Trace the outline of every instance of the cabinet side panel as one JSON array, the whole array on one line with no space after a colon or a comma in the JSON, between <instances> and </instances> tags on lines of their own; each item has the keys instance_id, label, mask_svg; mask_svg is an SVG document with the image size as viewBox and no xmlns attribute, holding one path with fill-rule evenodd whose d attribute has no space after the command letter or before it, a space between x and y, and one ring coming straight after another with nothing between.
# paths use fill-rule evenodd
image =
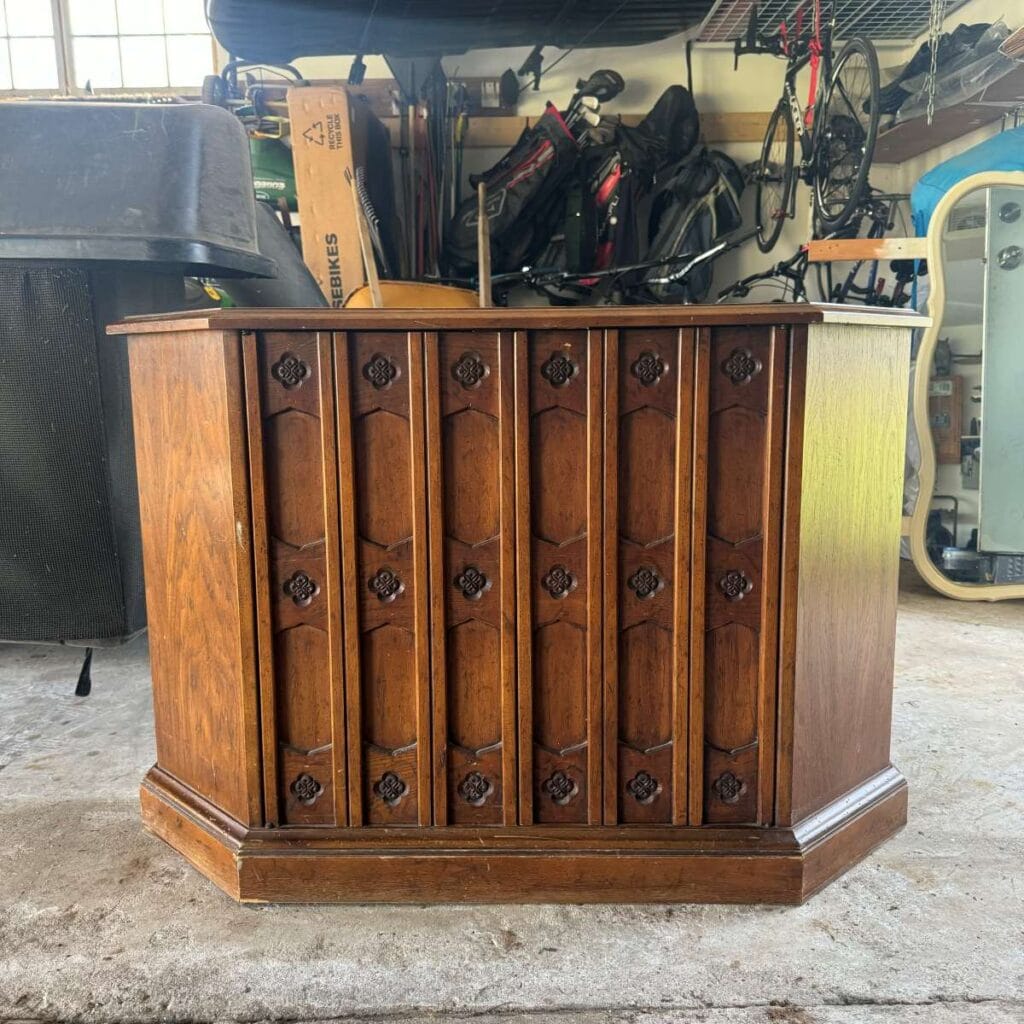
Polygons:
<instances>
[{"instance_id":1,"label":"cabinet side panel","mask_svg":"<svg viewBox=\"0 0 1024 1024\"><path fill-rule=\"evenodd\" d=\"M685 719L688 669L689 511L693 372L693 331L630 329L606 332L606 410L608 433L605 448L605 708L605 823L669 824L679 820L678 808L686 806L678 791L686 786Z\"/></svg>"},{"instance_id":2,"label":"cabinet side panel","mask_svg":"<svg viewBox=\"0 0 1024 1024\"><path fill-rule=\"evenodd\" d=\"M343 514L346 670L346 689L350 742L350 786L359 786L358 796L351 800L351 824L425 825L431 822L429 639L427 633L427 558L423 396L422 335L402 332L357 332L336 336L336 363L346 362L338 378L340 490Z\"/></svg>"},{"instance_id":3,"label":"cabinet side panel","mask_svg":"<svg viewBox=\"0 0 1024 1024\"><path fill-rule=\"evenodd\" d=\"M158 766L245 825L257 825L262 818L258 729L250 515L240 346L237 334L218 332L184 332L153 337L133 337L129 345L154 698Z\"/></svg>"},{"instance_id":4,"label":"cabinet side panel","mask_svg":"<svg viewBox=\"0 0 1024 1024\"><path fill-rule=\"evenodd\" d=\"M520 704L520 815L522 823L598 823L601 817L601 513L602 491L601 438L602 345L598 332L551 330L516 333L517 416L518 602Z\"/></svg>"},{"instance_id":5,"label":"cabinet side panel","mask_svg":"<svg viewBox=\"0 0 1024 1024\"><path fill-rule=\"evenodd\" d=\"M478 331L426 335L428 448L431 471L430 504L435 768L435 823L463 825L516 824L514 648L515 621L513 447L511 333Z\"/></svg>"},{"instance_id":6,"label":"cabinet side panel","mask_svg":"<svg viewBox=\"0 0 1024 1024\"><path fill-rule=\"evenodd\" d=\"M825 325L809 327L803 395L802 452L798 550L787 550L787 561L795 558L798 577L793 682L793 741L792 821L802 819L889 765L891 713L909 338L908 329Z\"/></svg>"},{"instance_id":7,"label":"cabinet side panel","mask_svg":"<svg viewBox=\"0 0 1024 1024\"><path fill-rule=\"evenodd\" d=\"M345 802L336 791L336 780L344 784L344 741L338 722L340 691L340 633L338 611L337 520L330 336L296 332L269 332L258 337L257 356L259 427L262 449L266 536L266 560L257 559L256 576L259 589L267 594L269 642L273 672L273 709L264 707L264 715L273 713L278 821L284 824L345 824Z\"/></svg>"}]
</instances>

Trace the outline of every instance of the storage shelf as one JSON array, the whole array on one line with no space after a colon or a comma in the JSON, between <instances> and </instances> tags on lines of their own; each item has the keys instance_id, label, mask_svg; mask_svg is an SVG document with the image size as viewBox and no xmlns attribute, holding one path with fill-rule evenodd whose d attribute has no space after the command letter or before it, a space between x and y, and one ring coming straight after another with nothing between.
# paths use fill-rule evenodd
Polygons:
<instances>
[{"instance_id":1,"label":"storage shelf","mask_svg":"<svg viewBox=\"0 0 1024 1024\"><path fill-rule=\"evenodd\" d=\"M897 124L891 129L881 132L877 139L873 158L875 163L900 163L997 121L1015 107L1024 104L1024 65L1020 65L973 97L959 104L935 111L932 125L927 125L924 115Z\"/></svg>"}]
</instances>

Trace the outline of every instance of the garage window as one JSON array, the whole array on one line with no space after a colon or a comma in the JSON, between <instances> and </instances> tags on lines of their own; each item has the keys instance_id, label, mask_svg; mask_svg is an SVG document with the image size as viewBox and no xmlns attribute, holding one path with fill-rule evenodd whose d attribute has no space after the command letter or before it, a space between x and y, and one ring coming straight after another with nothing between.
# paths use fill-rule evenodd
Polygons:
<instances>
[{"instance_id":1,"label":"garage window","mask_svg":"<svg viewBox=\"0 0 1024 1024\"><path fill-rule=\"evenodd\" d=\"M0 90L56 90L60 85L53 15L50 5L34 0L0 0Z\"/></svg>"},{"instance_id":2,"label":"garage window","mask_svg":"<svg viewBox=\"0 0 1024 1024\"><path fill-rule=\"evenodd\" d=\"M206 23L203 0L0 0L0 91L86 93L91 92L198 89L205 75L216 71L216 49Z\"/></svg>"}]
</instances>

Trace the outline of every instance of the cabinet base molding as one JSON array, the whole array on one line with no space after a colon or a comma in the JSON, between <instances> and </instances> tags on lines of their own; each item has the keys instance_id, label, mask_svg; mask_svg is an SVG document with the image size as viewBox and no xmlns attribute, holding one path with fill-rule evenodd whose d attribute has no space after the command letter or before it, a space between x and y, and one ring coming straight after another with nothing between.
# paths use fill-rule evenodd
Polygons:
<instances>
[{"instance_id":1,"label":"cabinet base molding","mask_svg":"<svg viewBox=\"0 0 1024 1024\"><path fill-rule=\"evenodd\" d=\"M140 792L144 825L232 897L244 903L524 903L661 903L692 902L800 904L904 827L907 816L907 785L896 768L889 768L794 828L736 826L724 828L605 827L336 829L244 829L156 767L145 778Z\"/></svg>"}]
</instances>

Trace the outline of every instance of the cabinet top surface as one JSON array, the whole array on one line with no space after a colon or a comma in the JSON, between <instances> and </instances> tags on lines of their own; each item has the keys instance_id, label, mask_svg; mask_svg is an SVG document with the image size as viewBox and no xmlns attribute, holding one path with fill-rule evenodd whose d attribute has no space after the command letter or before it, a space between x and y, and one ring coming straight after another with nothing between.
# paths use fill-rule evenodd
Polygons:
<instances>
[{"instance_id":1,"label":"cabinet top surface","mask_svg":"<svg viewBox=\"0 0 1024 1024\"><path fill-rule=\"evenodd\" d=\"M600 306L566 308L548 307L469 309L400 309L354 310L315 308L228 308L131 317L106 329L108 334L145 334L178 331L217 330L385 330L430 331L466 329L570 329L634 327L683 327L729 325L783 325L825 323L841 323L889 327L925 327L929 318L908 311L839 305L774 303L768 304L689 305L630 307Z\"/></svg>"}]
</instances>

